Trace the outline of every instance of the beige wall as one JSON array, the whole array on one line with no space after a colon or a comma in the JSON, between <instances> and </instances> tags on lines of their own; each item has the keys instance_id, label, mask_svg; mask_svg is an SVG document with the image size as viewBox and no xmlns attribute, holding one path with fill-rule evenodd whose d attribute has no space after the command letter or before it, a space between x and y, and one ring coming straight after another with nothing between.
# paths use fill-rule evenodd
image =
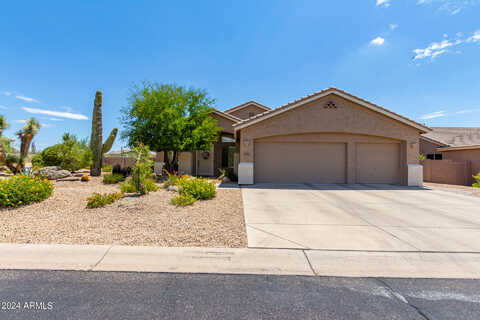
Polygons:
<instances>
[{"instance_id":1,"label":"beige wall","mask_svg":"<svg viewBox=\"0 0 480 320\"><path fill-rule=\"evenodd\" d=\"M420 138L420 154L426 155L431 154L441 154L441 152L437 152L436 149L441 146L439 145L431 142Z\"/></svg>"},{"instance_id":2,"label":"beige wall","mask_svg":"<svg viewBox=\"0 0 480 320\"><path fill-rule=\"evenodd\" d=\"M423 163L423 167L424 181L429 182L445 184L462 185L471 185L473 182L471 176L472 169L470 161L436 160L425 160Z\"/></svg>"},{"instance_id":3,"label":"beige wall","mask_svg":"<svg viewBox=\"0 0 480 320\"><path fill-rule=\"evenodd\" d=\"M233 128L234 121L227 119L219 115L215 114L211 114L212 117L217 120L219 128L220 127L224 129L221 131L233 134L234 131Z\"/></svg>"},{"instance_id":4,"label":"beige wall","mask_svg":"<svg viewBox=\"0 0 480 320\"><path fill-rule=\"evenodd\" d=\"M408 172L407 164L418 164L419 144L419 130L332 94L320 99L240 130L240 162L253 162L255 141L268 137L283 136L278 139L293 139L299 141L306 139L320 139L324 141L346 141L349 155L347 162L349 183L352 183L354 175L353 171L355 166L355 143L362 141L367 141L379 142L384 140L395 141L400 144L400 178L401 184L407 184ZM329 101L335 102L337 109L325 109L324 104ZM329 133L319 137L319 133ZM296 135L291 137L287 135Z\"/></svg>"},{"instance_id":5,"label":"beige wall","mask_svg":"<svg viewBox=\"0 0 480 320\"><path fill-rule=\"evenodd\" d=\"M252 113L255 115L259 114L260 113L265 113L263 112L267 111L253 104L252 104L237 110L228 113L230 114L237 117L241 119L247 119L250 117L250 113Z\"/></svg>"},{"instance_id":6,"label":"beige wall","mask_svg":"<svg viewBox=\"0 0 480 320\"><path fill-rule=\"evenodd\" d=\"M443 159L447 159L455 161L471 161L471 175L475 175L480 172L480 149L472 149L470 150L445 151L442 152L443 156ZM473 178L469 179L469 184L475 182Z\"/></svg>"}]
</instances>

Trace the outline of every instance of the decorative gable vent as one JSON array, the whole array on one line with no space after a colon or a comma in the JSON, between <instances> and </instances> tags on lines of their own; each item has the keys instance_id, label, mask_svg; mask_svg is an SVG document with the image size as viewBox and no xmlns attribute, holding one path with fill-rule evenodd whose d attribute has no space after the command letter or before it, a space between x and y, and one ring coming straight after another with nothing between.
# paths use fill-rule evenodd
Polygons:
<instances>
[{"instance_id":1,"label":"decorative gable vent","mask_svg":"<svg viewBox=\"0 0 480 320\"><path fill-rule=\"evenodd\" d=\"M324 109L337 109L337 108L336 104L332 101L328 101L324 106Z\"/></svg>"}]
</instances>

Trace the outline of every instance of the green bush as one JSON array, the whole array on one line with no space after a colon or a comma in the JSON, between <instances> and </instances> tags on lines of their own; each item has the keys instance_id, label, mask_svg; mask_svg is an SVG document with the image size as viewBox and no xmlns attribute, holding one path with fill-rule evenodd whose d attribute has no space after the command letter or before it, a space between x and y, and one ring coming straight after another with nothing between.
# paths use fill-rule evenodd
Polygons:
<instances>
[{"instance_id":1,"label":"green bush","mask_svg":"<svg viewBox=\"0 0 480 320\"><path fill-rule=\"evenodd\" d=\"M206 200L214 198L216 194L216 187L214 183L205 178L195 178L186 176L181 178L176 182L179 187L179 191L180 195L189 195L198 200Z\"/></svg>"},{"instance_id":2,"label":"green bush","mask_svg":"<svg viewBox=\"0 0 480 320\"><path fill-rule=\"evenodd\" d=\"M164 170L168 176L167 182L166 180L163 185L164 188L168 188L169 186L176 185L178 180L180 179L180 176L179 176L175 173L172 174L165 170Z\"/></svg>"},{"instance_id":3,"label":"green bush","mask_svg":"<svg viewBox=\"0 0 480 320\"><path fill-rule=\"evenodd\" d=\"M106 164L102 166L102 170L105 172L112 172L113 167L111 166L113 165L107 164Z\"/></svg>"},{"instance_id":4,"label":"green bush","mask_svg":"<svg viewBox=\"0 0 480 320\"><path fill-rule=\"evenodd\" d=\"M16 207L36 202L40 202L51 196L54 189L53 183L40 177L34 177L27 175L17 175L4 180L0 178L0 207Z\"/></svg>"},{"instance_id":5,"label":"green bush","mask_svg":"<svg viewBox=\"0 0 480 320\"><path fill-rule=\"evenodd\" d=\"M89 167L91 163L92 154L86 140L78 140L75 136L65 133L62 138L63 142L47 148L32 158L32 165L36 167L51 166L59 166L63 169L71 171L75 171L79 169Z\"/></svg>"},{"instance_id":6,"label":"green bush","mask_svg":"<svg viewBox=\"0 0 480 320\"><path fill-rule=\"evenodd\" d=\"M135 161L131 176L127 182L133 186L136 192L142 195L146 194L151 191L156 191L158 188L154 182L148 181L152 179L153 171L152 167L154 162L150 158L150 151L148 147L143 145L138 145L140 146L134 147L135 157ZM125 186L125 188L132 188L129 186Z\"/></svg>"},{"instance_id":7,"label":"green bush","mask_svg":"<svg viewBox=\"0 0 480 320\"><path fill-rule=\"evenodd\" d=\"M480 188L480 173L479 173L476 175L472 177L476 180L476 183L473 184L473 187L478 188Z\"/></svg>"},{"instance_id":8,"label":"green bush","mask_svg":"<svg viewBox=\"0 0 480 320\"><path fill-rule=\"evenodd\" d=\"M87 208L96 208L105 206L114 202L122 198L122 194L114 192L115 193L106 193L102 194L98 193L94 193L92 196L87 199Z\"/></svg>"},{"instance_id":9,"label":"green bush","mask_svg":"<svg viewBox=\"0 0 480 320\"><path fill-rule=\"evenodd\" d=\"M121 191L124 193L134 193L138 192L133 182L131 177L129 177L125 182L121 184ZM155 182L153 179L146 179L144 185L145 194L146 193L158 191L159 187Z\"/></svg>"},{"instance_id":10,"label":"green bush","mask_svg":"<svg viewBox=\"0 0 480 320\"><path fill-rule=\"evenodd\" d=\"M180 195L171 199L171 203L174 205L179 206L183 206L192 205L196 200L193 196L186 194L182 195Z\"/></svg>"},{"instance_id":11,"label":"green bush","mask_svg":"<svg viewBox=\"0 0 480 320\"><path fill-rule=\"evenodd\" d=\"M106 184L115 184L121 182L125 180L123 175L121 174L105 174L103 177L103 183Z\"/></svg>"}]
</instances>

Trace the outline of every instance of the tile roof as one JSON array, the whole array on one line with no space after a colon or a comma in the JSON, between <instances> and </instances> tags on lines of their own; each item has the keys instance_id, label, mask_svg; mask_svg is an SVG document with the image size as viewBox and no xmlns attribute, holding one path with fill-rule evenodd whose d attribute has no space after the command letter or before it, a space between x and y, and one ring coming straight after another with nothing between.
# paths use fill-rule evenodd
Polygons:
<instances>
[{"instance_id":1,"label":"tile roof","mask_svg":"<svg viewBox=\"0 0 480 320\"><path fill-rule=\"evenodd\" d=\"M422 135L423 136L443 143L451 147L458 147L473 146L480 145L480 128L456 127L432 127L432 131Z\"/></svg>"},{"instance_id":2,"label":"tile roof","mask_svg":"<svg viewBox=\"0 0 480 320\"><path fill-rule=\"evenodd\" d=\"M228 109L222 112L229 113L230 113L241 109L247 106L252 104L262 109L266 110L270 110L272 109L268 107L255 101L251 100L251 101L246 102L234 107Z\"/></svg>"},{"instance_id":3,"label":"tile roof","mask_svg":"<svg viewBox=\"0 0 480 320\"><path fill-rule=\"evenodd\" d=\"M320 97L330 93L339 93L345 96L349 99L357 100L362 103L368 105L389 115L395 117L400 118L400 120L416 127L422 128L426 132L431 130L426 126L401 115L379 106L372 103L368 101L353 95L347 92L337 88L333 87L328 88L303 97L290 102L284 105L274 109L256 115L250 118L243 120L233 125L239 129L247 125L251 122L256 122L261 121L263 117L267 118L271 115L277 114L287 110L291 107L295 105L305 103L316 96Z\"/></svg>"}]
</instances>

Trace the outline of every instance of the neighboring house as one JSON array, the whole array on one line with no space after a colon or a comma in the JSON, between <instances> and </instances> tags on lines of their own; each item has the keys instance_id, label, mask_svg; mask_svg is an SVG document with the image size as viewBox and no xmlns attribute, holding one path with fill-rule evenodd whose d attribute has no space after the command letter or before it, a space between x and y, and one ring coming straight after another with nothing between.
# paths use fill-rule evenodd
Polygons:
<instances>
[{"instance_id":1,"label":"neighboring house","mask_svg":"<svg viewBox=\"0 0 480 320\"><path fill-rule=\"evenodd\" d=\"M235 135L240 154L238 173L240 184L264 183L317 183L321 184L336 183L340 184L371 183L410 185L422 185L422 168L418 163L420 134L431 131L428 127L335 88L329 88L274 109L264 112L234 124Z\"/></svg>"},{"instance_id":2,"label":"neighboring house","mask_svg":"<svg viewBox=\"0 0 480 320\"><path fill-rule=\"evenodd\" d=\"M426 155L427 159L434 160L448 160L442 162L426 163L425 170L425 180L439 183L447 183L467 185L471 185L473 181L472 175L480 172L480 128L444 127L433 127L431 132L424 134L420 137L420 153Z\"/></svg>"}]
</instances>

